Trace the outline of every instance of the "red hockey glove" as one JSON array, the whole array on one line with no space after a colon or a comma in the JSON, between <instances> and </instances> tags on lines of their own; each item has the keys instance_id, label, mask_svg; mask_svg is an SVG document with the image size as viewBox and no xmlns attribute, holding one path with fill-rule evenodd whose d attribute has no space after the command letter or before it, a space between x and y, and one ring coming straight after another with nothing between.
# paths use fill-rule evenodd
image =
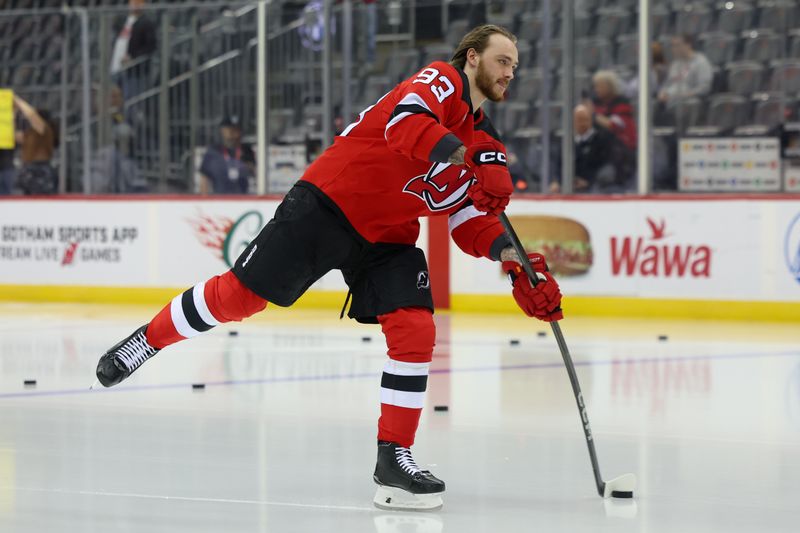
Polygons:
<instances>
[{"instance_id":1,"label":"red hockey glove","mask_svg":"<svg viewBox=\"0 0 800 533\"><path fill-rule=\"evenodd\" d=\"M550 275L544 256L538 253L529 253L528 258L539 280L534 288L530 281L521 264L516 261L502 261L502 268L508 273L513 285L513 295L520 308L529 316L548 322L561 320L564 316L560 306L562 296L557 281Z\"/></svg>"},{"instance_id":2,"label":"red hockey glove","mask_svg":"<svg viewBox=\"0 0 800 533\"><path fill-rule=\"evenodd\" d=\"M474 144L467 149L464 157L467 168L473 172L477 181L467 191L476 209L495 215L499 215L508 203L510 196L514 190L511 177L507 165L507 160L503 145L493 140Z\"/></svg>"}]
</instances>

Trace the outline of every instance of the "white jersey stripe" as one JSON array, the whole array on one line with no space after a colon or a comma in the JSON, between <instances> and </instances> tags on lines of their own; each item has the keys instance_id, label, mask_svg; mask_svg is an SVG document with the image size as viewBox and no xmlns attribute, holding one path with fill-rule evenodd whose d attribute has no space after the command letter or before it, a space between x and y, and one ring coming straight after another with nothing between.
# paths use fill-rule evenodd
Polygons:
<instances>
[{"instance_id":1,"label":"white jersey stripe","mask_svg":"<svg viewBox=\"0 0 800 533\"><path fill-rule=\"evenodd\" d=\"M388 130L393 126L408 116L414 114L410 112L404 112L399 114L390 120L385 128L384 137L388 134Z\"/></svg>"},{"instance_id":2,"label":"white jersey stripe","mask_svg":"<svg viewBox=\"0 0 800 533\"><path fill-rule=\"evenodd\" d=\"M376 103L369 106L360 113L358 119L346 127L344 131L339 136L347 136L351 131L354 128L362 121L366 113L370 111L374 107L390 93L385 93L382 97L378 99Z\"/></svg>"},{"instance_id":3,"label":"white jersey stripe","mask_svg":"<svg viewBox=\"0 0 800 533\"><path fill-rule=\"evenodd\" d=\"M472 205L470 205L450 216L448 220L449 231L452 233L458 226L473 218L486 215L486 212L482 212L478 210Z\"/></svg>"},{"instance_id":4,"label":"white jersey stripe","mask_svg":"<svg viewBox=\"0 0 800 533\"><path fill-rule=\"evenodd\" d=\"M192 328L185 316L182 306L182 293L171 300L170 309L171 319L178 333L185 338L190 338L202 333Z\"/></svg>"},{"instance_id":5,"label":"white jersey stripe","mask_svg":"<svg viewBox=\"0 0 800 533\"><path fill-rule=\"evenodd\" d=\"M409 363L390 359L386 361L384 368L384 372L389 374L401 376L425 376L429 374L430 363Z\"/></svg>"},{"instance_id":6,"label":"white jersey stripe","mask_svg":"<svg viewBox=\"0 0 800 533\"><path fill-rule=\"evenodd\" d=\"M408 392L389 389L381 387L381 403L405 408L420 409L424 406L425 392Z\"/></svg>"},{"instance_id":7,"label":"white jersey stripe","mask_svg":"<svg viewBox=\"0 0 800 533\"><path fill-rule=\"evenodd\" d=\"M404 105L411 105L415 104L421 106L433 114L433 113L427 103L418 95L414 93L409 93L398 102L397 106Z\"/></svg>"},{"instance_id":8,"label":"white jersey stripe","mask_svg":"<svg viewBox=\"0 0 800 533\"><path fill-rule=\"evenodd\" d=\"M409 93L395 106L408 105L418 105L422 107L433 114L426 102L418 95L413 93ZM386 125L384 135L385 139L390 128L398 123L405 118L415 113L407 112L402 112L391 119Z\"/></svg>"},{"instance_id":9,"label":"white jersey stripe","mask_svg":"<svg viewBox=\"0 0 800 533\"><path fill-rule=\"evenodd\" d=\"M204 295L204 290L205 282L201 282L193 287L193 301L196 309L201 319L209 326L215 326L219 324L219 320L218 322L211 313L207 306Z\"/></svg>"}]
</instances>

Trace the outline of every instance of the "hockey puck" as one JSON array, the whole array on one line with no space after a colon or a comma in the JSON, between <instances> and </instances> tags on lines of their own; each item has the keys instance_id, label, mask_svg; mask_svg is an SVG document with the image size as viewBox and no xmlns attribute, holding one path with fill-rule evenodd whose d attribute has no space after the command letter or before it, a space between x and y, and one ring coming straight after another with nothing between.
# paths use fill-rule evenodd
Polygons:
<instances>
[{"instance_id":1,"label":"hockey puck","mask_svg":"<svg viewBox=\"0 0 800 533\"><path fill-rule=\"evenodd\" d=\"M659 341L666 341L668 340L668 336L666 335L659 335L658 338Z\"/></svg>"},{"instance_id":2,"label":"hockey puck","mask_svg":"<svg viewBox=\"0 0 800 533\"><path fill-rule=\"evenodd\" d=\"M450 408L446 405L436 405L438 406L434 406L434 411L437 412L447 412L449 409Z\"/></svg>"},{"instance_id":3,"label":"hockey puck","mask_svg":"<svg viewBox=\"0 0 800 533\"><path fill-rule=\"evenodd\" d=\"M371 340L372 340L370 336L364 336L361 338L362 342L371 342Z\"/></svg>"},{"instance_id":4,"label":"hockey puck","mask_svg":"<svg viewBox=\"0 0 800 533\"><path fill-rule=\"evenodd\" d=\"M544 331L541 331L537 332L537 337L546 337L546 332Z\"/></svg>"},{"instance_id":5,"label":"hockey puck","mask_svg":"<svg viewBox=\"0 0 800 533\"><path fill-rule=\"evenodd\" d=\"M192 389L195 390L204 390L206 385L202 383L194 383L196 384L192 384Z\"/></svg>"},{"instance_id":6,"label":"hockey puck","mask_svg":"<svg viewBox=\"0 0 800 533\"><path fill-rule=\"evenodd\" d=\"M520 340L518 339L512 339L509 341L511 346L515 346L520 344Z\"/></svg>"},{"instance_id":7,"label":"hockey puck","mask_svg":"<svg viewBox=\"0 0 800 533\"><path fill-rule=\"evenodd\" d=\"M36 380L32 380L28 379L30 380L24 380L24 385L27 386L35 386L37 385L37 381Z\"/></svg>"},{"instance_id":8,"label":"hockey puck","mask_svg":"<svg viewBox=\"0 0 800 533\"><path fill-rule=\"evenodd\" d=\"M234 330L230 330L228 333L228 335L232 337L237 336L238 336L238 331Z\"/></svg>"},{"instance_id":9,"label":"hockey puck","mask_svg":"<svg viewBox=\"0 0 800 533\"><path fill-rule=\"evenodd\" d=\"M612 491L610 495L614 498L623 498L628 499L633 498L633 492L631 491Z\"/></svg>"}]
</instances>

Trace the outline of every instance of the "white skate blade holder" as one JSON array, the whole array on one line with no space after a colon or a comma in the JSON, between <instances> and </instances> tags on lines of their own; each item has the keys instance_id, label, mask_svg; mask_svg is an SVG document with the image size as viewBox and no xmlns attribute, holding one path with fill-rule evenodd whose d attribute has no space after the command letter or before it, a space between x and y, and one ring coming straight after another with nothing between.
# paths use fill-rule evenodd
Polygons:
<instances>
[{"instance_id":1,"label":"white skate blade holder","mask_svg":"<svg viewBox=\"0 0 800 533\"><path fill-rule=\"evenodd\" d=\"M637 485L637 480L635 474L624 474L624 475L614 478L605 482L603 493L603 498L608 498L612 497L617 498L630 498L632 497Z\"/></svg>"},{"instance_id":2,"label":"white skate blade holder","mask_svg":"<svg viewBox=\"0 0 800 533\"><path fill-rule=\"evenodd\" d=\"M373 502L376 507L385 510L397 510L426 511L439 509L443 506L442 493L422 494L413 494L409 492L398 488L386 486L378 486Z\"/></svg>"}]
</instances>

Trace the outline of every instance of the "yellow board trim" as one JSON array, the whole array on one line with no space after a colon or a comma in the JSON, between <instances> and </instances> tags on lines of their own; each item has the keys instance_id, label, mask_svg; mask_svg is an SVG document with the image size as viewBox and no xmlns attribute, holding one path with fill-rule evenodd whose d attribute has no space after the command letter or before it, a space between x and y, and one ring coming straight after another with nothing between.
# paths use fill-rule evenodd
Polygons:
<instances>
[{"instance_id":1,"label":"yellow board trim","mask_svg":"<svg viewBox=\"0 0 800 533\"><path fill-rule=\"evenodd\" d=\"M80 286L41 285L0 285L0 301L35 302L111 303L118 304L160 304L164 305L177 295L182 293L187 288L148 288ZM304 308L341 308L347 294L343 291L309 291L292 306Z\"/></svg>"},{"instance_id":2,"label":"yellow board trim","mask_svg":"<svg viewBox=\"0 0 800 533\"><path fill-rule=\"evenodd\" d=\"M722 320L740 320L774 322L800 322L800 302L750 301L720 301L676 299L625 298L617 297L586 297L570 296L564 298L562 304L566 316L663 318ZM493 295L462 295L451 295L451 310L455 312L515 313L520 312L511 296Z\"/></svg>"},{"instance_id":3,"label":"yellow board trim","mask_svg":"<svg viewBox=\"0 0 800 533\"><path fill-rule=\"evenodd\" d=\"M660 318L766 321L775 322L800 322L800 302L765 302L627 298L613 297L584 297L570 296L564 298L563 305L567 317L574 316ZM0 301L43 302L62 302L164 305L186 288L133 288L129 287L0 285ZM451 296L451 312L520 314L511 295L476 295L456 294ZM303 308L340 309L346 296L345 291L309 291L292 306Z\"/></svg>"}]
</instances>

